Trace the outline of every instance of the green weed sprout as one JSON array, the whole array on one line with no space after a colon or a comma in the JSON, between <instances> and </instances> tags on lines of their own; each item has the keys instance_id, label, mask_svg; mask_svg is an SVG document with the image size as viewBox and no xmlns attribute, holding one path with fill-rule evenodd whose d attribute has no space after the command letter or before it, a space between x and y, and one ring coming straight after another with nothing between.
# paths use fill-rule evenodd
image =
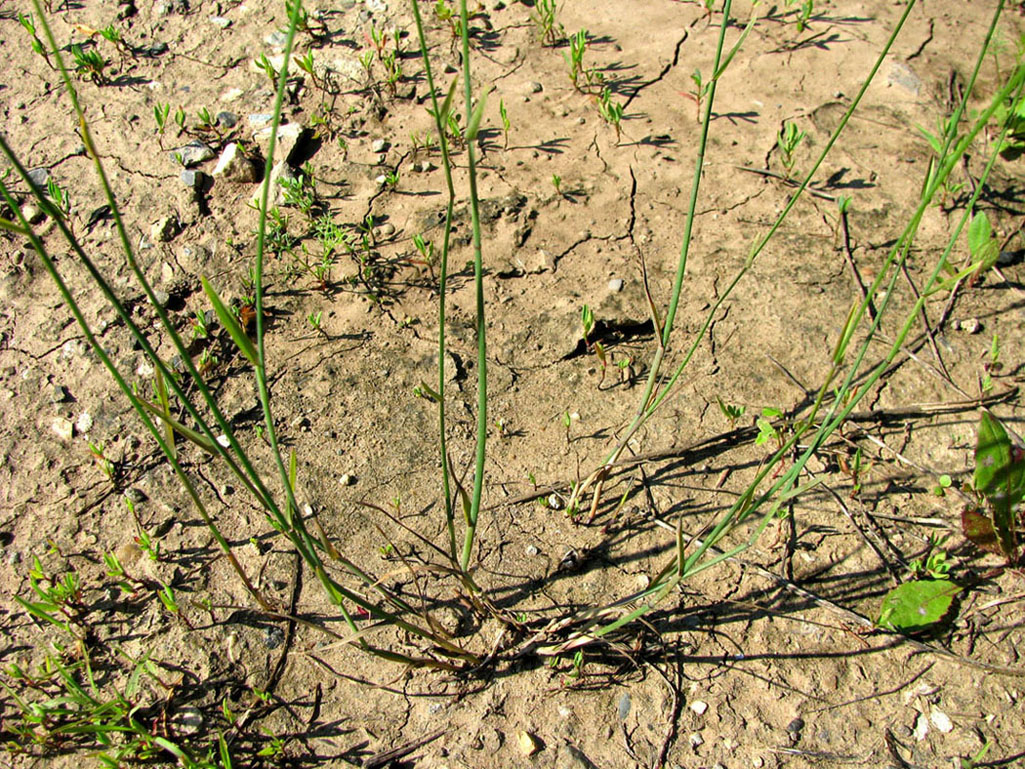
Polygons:
<instances>
[{"instance_id":1,"label":"green weed sprout","mask_svg":"<svg viewBox=\"0 0 1025 769\"><path fill-rule=\"evenodd\" d=\"M716 400L721 413L726 418L730 425L731 429L735 429L737 421L746 413L746 407L744 406L729 404L725 403L721 398L717 396Z\"/></svg>"},{"instance_id":2,"label":"green weed sprout","mask_svg":"<svg viewBox=\"0 0 1025 769\"><path fill-rule=\"evenodd\" d=\"M574 87L579 90L579 82L581 74L584 72L583 59L585 53L587 49L587 29L580 29L573 35L569 37L569 50L563 54L569 68L569 77Z\"/></svg>"},{"instance_id":3,"label":"green weed sprout","mask_svg":"<svg viewBox=\"0 0 1025 769\"><path fill-rule=\"evenodd\" d=\"M17 18L19 22L29 35L31 39L31 45L33 52L43 57L49 67L54 68L50 60L42 41L38 38L32 16L31 14L24 15L19 12Z\"/></svg>"},{"instance_id":4,"label":"green weed sprout","mask_svg":"<svg viewBox=\"0 0 1025 769\"><path fill-rule=\"evenodd\" d=\"M780 158L786 178L790 178L792 174L796 160L794 154L805 136L805 132L799 129L795 122L786 121L777 137L777 146L780 152Z\"/></svg>"},{"instance_id":5,"label":"green weed sprout","mask_svg":"<svg viewBox=\"0 0 1025 769\"><path fill-rule=\"evenodd\" d=\"M101 53L93 47L85 51L80 44L72 44L70 49L73 57L76 72L80 77L90 79L97 85L103 86L109 82L104 72L107 62Z\"/></svg>"},{"instance_id":6,"label":"green weed sprout","mask_svg":"<svg viewBox=\"0 0 1025 769\"><path fill-rule=\"evenodd\" d=\"M499 112L502 124L504 140L504 147L508 149L509 131L511 126L505 105L503 100L500 99L499 108Z\"/></svg>"},{"instance_id":7,"label":"green weed sprout","mask_svg":"<svg viewBox=\"0 0 1025 769\"><path fill-rule=\"evenodd\" d=\"M599 98L598 107L599 114L604 121L615 129L618 144L621 139L621 123L624 113L624 107L623 103L615 101L611 95L610 89L606 87L603 90Z\"/></svg>"},{"instance_id":8,"label":"green weed sprout","mask_svg":"<svg viewBox=\"0 0 1025 769\"><path fill-rule=\"evenodd\" d=\"M557 9L556 0L536 0L531 18L535 25L538 38L545 45L553 46L563 38L563 26L556 21Z\"/></svg>"},{"instance_id":9,"label":"green weed sprout","mask_svg":"<svg viewBox=\"0 0 1025 769\"><path fill-rule=\"evenodd\" d=\"M553 173L552 178L552 182L557 194L561 196L562 194L561 184L562 178L560 175Z\"/></svg>"}]
</instances>

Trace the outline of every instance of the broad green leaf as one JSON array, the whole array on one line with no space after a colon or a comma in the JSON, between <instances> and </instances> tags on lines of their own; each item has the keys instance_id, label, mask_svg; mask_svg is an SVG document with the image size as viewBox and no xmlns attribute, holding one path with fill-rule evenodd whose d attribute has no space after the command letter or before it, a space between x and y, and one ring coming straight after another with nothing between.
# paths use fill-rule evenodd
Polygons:
<instances>
[{"instance_id":1,"label":"broad green leaf","mask_svg":"<svg viewBox=\"0 0 1025 769\"><path fill-rule=\"evenodd\" d=\"M234 314L223 303L215 290L205 276L201 276L201 283L205 293L210 300L216 315L224 328L228 330L230 335L243 354L254 366L258 366L258 354L256 348L238 323Z\"/></svg>"},{"instance_id":2,"label":"broad green leaf","mask_svg":"<svg viewBox=\"0 0 1025 769\"><path fill-rule=\"evenodd\" d=\"M916 632L939 622L948 612L955 596L960 592L960 587L949 580L919 580L903 584L889 591L882 603L878 625L884 628L902 632Z\"/></svg>"},{"instance_id":3,"label":"broad green leaf","mask_svg":"<svg viewBox=\"0 0 1025 769\"><path fill-rule=\"evenodd\" d=\"M983 412L980 420L975 458L975 488L984 495L991 507L993 527L1004 555L1011 561L1017 556L1016 520L1018 508L1025 491L1025 452L1011 441L1002 425L987 412Z\"/></svg>"},{"instance_id":4,"label":"broad green leaf","mask_svg":"<svg viewBox=\"0 0 1025 769\"><path fill-rule=\"evenodd\" d=\"M991 239L992 233L991 226L985 213L979 211L972 219L968 232L968 241L970 252L974 255L978 254L985 244Z\"/></svg>"}]
</instances>

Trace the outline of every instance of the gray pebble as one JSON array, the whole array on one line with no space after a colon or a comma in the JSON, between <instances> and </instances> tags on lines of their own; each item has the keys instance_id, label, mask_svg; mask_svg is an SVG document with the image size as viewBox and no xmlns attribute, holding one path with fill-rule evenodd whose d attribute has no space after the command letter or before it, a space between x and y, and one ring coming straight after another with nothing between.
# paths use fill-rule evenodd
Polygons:
<instances>
[{"instance_id":1,"label":"gray pebble","mask_svg":"<svg viewBox=\"0 0 1025 769\"><path fill-rule=\"evenodd\" d=\"M276 48L283 48L287 41L287 33L282 30L275 30L275 31L267 35L264 40L267 45Z\"/></svg>"},{"instance_id":2,"label":"gray pebble","mask_svg":"<svg viewBox=\"0 0 1025 769\"><path fill-rule=\"evenodd\" d=\"M621 278L615 278L610 280L608 285L609 289L613 292L619 292L623 289L624 282Z\"/></svg>"},{"instance_id":3,"label":"gray pebble","mask_svg":"<svg viewBox=\"0 0 1025 769\"><path fill-rule=\"evenodd\" d=\"M632 703L629 693L624 693L619 700L618 705L618 717L620 721L625 721L630 712Z\"/></svg>"},{"instance_id":4,"label":"gray pebble","mask_svg":"<svg viewBox=\"0 0 1025 769\"><path fill-rule=\"evenodd\" d=\"M153 294L157 304L161 307L166 307L170 300L170 296L168 292L161 289L154 289Z\"/></svg>"},{"instance_id":5,"label":"gray pebble","mask_svg":"<svg viewBox=\"0 0 1025 769\"><path fill-rule=\"evenodd\" d=\"M140 489L136 487L130 487L125 491L124 495L128 500L134 504L141 504L147 500L146 494Z\"/></svg>"},{"instance_id":6,"label":"gray pebble","mask_svg":"<svg viewBox=\"0 0 1025 769\"><path fill-rule=\"evenodd\" d=\"M543 86L540 82L534 81L529 83L528 88L529 93L539 93L543 91Z\"/></svg>"},{"instance_id":7,"label":"gray pebble","mask_svg":"<svg viewBox=\"0 0 1025 769\"><path fill-rule=\"evenodd\" d=\"M49 169L45 168L36 168L28 172L29 177L38 187L45 188L50 177Z\"/></svg>"},{"instance_id":8,"label":"gray pebble","mask_svg":"<svg viewBox=\"0 0 1025 769\"><path fill-rule=\"evenodd\" d=\"M222 111L217 113L215 120L216 124L225 128L232 128L238 123L238 116L231 112L227 111Z\"/></svg>"},{"instance_id":9,"label":"gray pebble","mask_svg":"<svg viewBox=\"0 0 1025 769\"><path fill-rule=\"evenodd\" d=\"M210 159L215 156L214 150L204 143L197 140L173 150L169 153L172 160L176 160L176 156L180 156L182 165L188 168Z\"/></svg>"},{"instance_id":10,"label":"gray pebble","mask_svg":"<svg viewBox=\"0 0 1025 769\"><path fill-rule=\"evenodd\" d=\"M67 401L70 399L70 395L68 391L64 386L58 385L53 387L51 398L52 402L57 403L62 403Z\"/></svg>"},{"instance_id":11,"label":"gray pebble","mask_svg":"<svg viewBox=\"0 0 1025 769\"><path fill-rule=\"evenodd\" d=\"M256 114L250 114L248 117L249 124L253 127L262 127L270 124L273 119L273 115L268 113L260 113Z\"/></svg>"},{"instance_id":12,"label":"gray pebble","mask_svg":"<svg viewBox=\"0 0 1025 769\"><path fill-rule=\"evenodd\" d=\"M527 556L532 557L539 555L539 549L534 545L527 545L524 551Z\"/></svg>"},{"instance_id":13,"label":"gray pebble","mask_svg":"<svg viewBox=\"0 0 1025 769\"><path fill-rule=\"evenodd\" d=\"M185 186L192 189L198 189L203 186L204 174L202 171L186 169L180 173L180 179Z\"/></svg>"},{"instance_id":14,"label":"gray pebble","mask_svg":"<svg viewBox=\"0 0 1025 769\"><path fill-rule=\"evenodd\" d=\"M281 646L285 640L285 635L283 630L277 626L264 627L263 638L263 642L268 649L275 649Z\"/></svg>"},{"instance_id":15,"label":"gray pebble","mask_svg":"<svg viewBox=\"0 0 1025 769\"><path fill-rule=\"evenodd\" d=\"M371 151L378 154L386 152L389 146L387 141L383 139L374 140L371 146Z\"/></svg>"}]
</instances>

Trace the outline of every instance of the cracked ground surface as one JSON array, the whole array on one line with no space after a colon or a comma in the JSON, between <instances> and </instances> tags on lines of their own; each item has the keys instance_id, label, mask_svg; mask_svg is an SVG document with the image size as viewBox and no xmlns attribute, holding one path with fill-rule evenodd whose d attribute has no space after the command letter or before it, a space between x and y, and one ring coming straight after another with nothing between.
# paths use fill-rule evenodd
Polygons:
<instances>
[{"instance_id":1,"label":"cracked ground surface","mask_svg":"<svg viewBox=\"0 0 1025 769\"><path fill-rule=\"evenodd\" d=\"M487 767L693 767L946 766L990 746L987 761L1022 761L1021 577L962 542L957 499L933 495L937 474L970 474L979 381L995 334L1001 347L997 414L1014 421L1023 344L1018 229L1022 214L1020 161L999 161L982 203L1012 257L997 276L926 306L934 338L915 337L814 469L826 490L803 499L749 551L694 578L623 638L587 650L577 677L570 656L551 666L526 643L514 654L499 623L475 616L437 573L413 581L405 567L426 555L424 542L363 504L382 506L425 539L442 542L434 405L413 389L436 378L437 302L434 277L412 242L417 234L439 247L446 192L437 154L422 147L431 125L411 14L404 1L315 3L330 34L299 46L335 70L331 97L297 71L285 119L319 133L301 144L292 166L310 165L322 211L373 252L370 266L343 255L320 280L296 256L276 255L269 266L269 355L276 422L298 461L300 494L347 556L426 602L461 640L500 661L478 675L449 676L385 665L296 622L255 613L167 468L91 353L36 258L17 238L0 238L0 440L1 662L37 666L56 635L23 613L33 556L48 570L80 573L98 642L157 660L171 685L143 696L170 738L189 741L182 715L199 711L205 737L223 731L246 765L346 766ZM807 133L795 156L797 173L810 164L842 117L902 10L895 2L819 2L805 31L780 9L762 14L718 86L690 252L668 362L676 366L714 308L706 335L672 398L638 435L593 524L570 522L561 509L569 485L595 468L636 410L655 340L648 297L663 314L677 267L700 133L692 72L710 73L721 16L677 0L563 0L557 17L567 33L588 30L586 59L626 110L618 133L599 116L596 91L573 88L561 47L538 42L530 4L485 2L473 20L475 90L488 101L479 141L492 434L476 578L494 604L537 630L581 607L606 604L642 588L671 558L676 518L695 537L736 498L767 457L751 418L767 407L793 411L823 384L841 325L915 208L931 149L915 126L935 127L967 80L989 21L990 3L920 2L809 192L728 299L713 308L791 195L776 138L789 120ZM207 307L198 280L202 272L237 301L254 254L253 184L216 178L197 195L183 185L173 151L191 137L155 133L153 107L237 114L240 138L259 154L248 118L271 111L269 82L250 60L280 52L266 39L285 23L283 7L265 1L209 2L143 4L123 21L114 4L76 4L53 15L60 45L91 40L113 60L111 84L79 86L138 256L183 330ZM13 15L22 3L0 3L0 43L9 73L0 95L4 134L30 168L45 168L70 193L75 229L145 325L156 316L129 278L66 98ZM277 603L333 627L327 603L226 472L197 453L187 465L246 568ZM963 596L956 615L935 638L906 639L873 632L880 601L939 531L961 575L989 575ZM473 457L476 342L469 217L463 196L456 204L448 311L451 463L461 477ZM257 462L268 463L252 377L227 345L213 345L207 374ZM143 355L49 228L46 236L107 351L145 382ZM929 209L896 300L904 312L960 216L957 191L946 209ZM183 619L170 616L155 599L119 600L101 558L110 551L180 594ZM400 30L403 76L396 89L368 87L358 61L375 29ZM437 73L460 64L449 28L431 15L429 37ZM79 766L86 751L74 742L47 756L10 752L15 766ZM1010 64L1010 42L983 64L978 92L987 99ZM145 530L161 532L161 561L140 557L127 492ZM581 338L581 308L589 305L608 356L607 371ZM90 31L114 22L137 53L121 61ZM860 447L868 463L859 494L837 464ZM970 191L986 157L981 140L956 180ZM289 231L319 255L303 214L285 206ZM258 758L269 733L285 736L284 758ZM726 45L738 40L751 8L737 2ZM5 738L18 720L14 702L0 693ZM1008 10L999 39L1018 40L1021 16ZM108 480L87 445L100 442L115 471ZM748 409L736 426L722 416L716 399ZM456 190L466 189L465 153L456 151ZM125 668L113 662L107 685L124 687ZM518 732L533 734L539 751L526 758ZM840 196L853 200L845 226L836 212ZM273 692L272 706L254 704L253 688ZM383 631L387 643L409 650L412 640ZM154 331L159 354L175 353ZM166 240L152 226L170 220Z\"/></svg>"}]
</instances>

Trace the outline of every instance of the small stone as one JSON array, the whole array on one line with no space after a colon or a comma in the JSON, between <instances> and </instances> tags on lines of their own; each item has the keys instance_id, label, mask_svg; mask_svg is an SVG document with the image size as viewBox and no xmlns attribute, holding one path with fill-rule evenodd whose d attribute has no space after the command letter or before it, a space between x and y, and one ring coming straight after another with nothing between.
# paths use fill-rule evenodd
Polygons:
<instances>
[{"instance_id":1,"label":"small stone","mask_svg":"<svg viewBox=\"0 0 1025 769\"><path fill-rule=\"evenodd\" d=\"M164 308L167 306L170 300L170 295L167 291L160 289L153 289L153 298L159 307Z\"/></svg>"},{"instance_id":2,"label":"small stone","mask_svg":"<svg viewBox=\"0 0 1025 769\"><path fill-rule=\"evenodd\" d=\"M387 9L387 3L382 0L366 0L366 9L371 13L384 13Z\"/></svg>"},{"instance_id":3,"label":"small stone","mask_svg":"<svg viewBox=\"0 0 1025 769\"><path fill-rule=\"evenodd\" d=\"M371 147L371 151L376 154L378 154L386 152L389 146L388 142L383 139L377 139L372 142Z\"/></svg>"},{"instance_id":4,"label":"small stone","mask_svg":"<svg viewBox=\"0 0 1025 769\"><path fill-rule=\"evenodd\" d=\"M594 764L577 748L572 745L566 744L560 749L556 766L560 769L594 769Z\"/></svg>"},{"instance_id":5,"label":"small stone","mask_svg":"<svg viewBox=\"0 0 1025 769\"><path fill-rule=\"evenodd\" d=\"M533 81L528 84L527 89L529 93L539 93L543 91L543 85L539 82Z\"/></svg>"},{"instance_id":6,"label":"small stone","mask_svg":"<svg viewBox=\"0 0 1025 769\"><path fill-rule=\"evenodd\" d=\"M264 42L269 46L276 48L284 48L287 41L287 33L282 30L276 30L264 37Z\"/></svg>"},{"instance_id":7,"label":"small stone","mask_svg":"<svg viewBox=\"0 0 1025 769\"><path fill-rule=\"evenodd\" d=\"M625 721L630 713L632 702L631 698L628 692L625 692L619 700L617 708L617 714L620 721Z\"/></svg>"},{"instance_id":8,"label":"small stone","mask_svg":"<svg viewBox=\"0 0 1025 769\"><path fill-rule=\"evenodd\" d=\"M256 189L251 197L251 202L256 205L260 204L265 186L270 184L269 206L284 206L285 198L285 191L279 180L296 179L295 174L286 161L282 160L275 164L269 177Z\"/></svg>"},{"instance_id":9,"label":"small stone","mask_svg":"<svg viewBox=\"0 0 1025 769\"><path fill-rule=\"evenodd\" d=\"M435 166L429 161L424 160L419 163L419 171L422 173L427 173L434 170Z\"/></svg>"},{"instance_id":10,"label":"small stone","mask_svg":"<svg viewBox=\"0 0 1025 769\"><path fill-rule=\"evenodd\" d=\"M21 213L25 220L31 224L37 224L45 218L45 215L41 208L31 201L28 201L21 206Z\"/></svg>"},{"instance_id":11,"label":"small stone","mask_svg":"<svg viewBox=\"0 0 1025 769\"><path fill-rule=\"evenodd\" d=\"M936 729L943 733L950 733L954 728L951 720L947 714L935 708L933 708L930 714L930 722Z\"/></svg>"},{"instance_id":12,"label":"small stone","mask_svg":"<svg viewBox=\"0 0 1025 769\"><path fill-rule=\"evenodd\" d=\"M285 635L283 630L277 626L269 626L264 628L263 637L264 644L267 648L272 650L280 647L285 642Z\"/></svg>"},{"instance_id":13,"label":"small stone","mask_svg":"<svg viewBox=\"0 0 1025 769\"><path fill-rule=\"evenodd\" d=\"M53 430L62 441L69 442L72 440L74 432L74 426L71 421L62 417L58 417L53 421L52 426Z\"/></svg>"},{"instance_id":14,"label":"small stone","mask_svg":"<svg viewBox=\"0 0 1025 769\"><path fill-rule=\"evenodd\" d=\"M167 42L157 42L146 49L146 53L151 57L156 57L166 53L169 49Z\"/></svg>"},{"instance_id":15,"label":"small stone","mask_svg":"<svg viewBox=\"0 0 1025 769\"><path fill-rule=\"evenodd\" d=\"M273 115L269 113L258 113L256 114L250 114L247 119L251 127L257 128L267 126L273 119Z\"/></svg>"},{"instance_id":16,"label":"small stone","mask_svg":"<svg viewBox=\"0 0 1025 769\"><path fill-rule=\"evenodd\" d=\"M532 734L524 730L517 730L516 734L517 744L521 753L526 756L530 756L541 750L541 744L539 739Z\"/></svg>"},{"instance_id":17,"label":"small stone","mask_svg":"<svg viewBox=\"0 0 1025 769\"><path fill-rule=\"evenodd\" d=\"M553 510L560 510L564 507L562 498L556 493L551 493L547 499L547 503L549 508Z\"/></svg>"},{"instance_id":18,"label":"small stone","mask_svg":"<svg viewBox=\"0 0 1025 769\"><path fill-rule=\"evenodd\" d=\"M539 555L539 549L534 545L527 545L524 550L525 554L529 557L533 557Z\"/></svg>"},{"instance_id":19,"label":"small stone","mask_svg":"<svg viewBox=\"0 0 1025 769\"><path fill-rule=\"evenodd\" d=\"M70 399L70 395L66 387L59 385L55 385L52 390L51 397L52 402L57 403L62 403L67 401Z\"/></svg>"},{"instance_id":20,"label":"small stone","mask_svg":"<svg viewBox=\"0 0 1025 769\"><path fill-rule=\"evenodd\" d=\"M375 184L380 187L386 186L388 182L388 177L382 173L375 178Z\"/></svg>"},{"instance_id":21,"label":"small stone","mask_svg":"<svg viewBox=\"0 0 1025 769\"><path fill-rule=\"evenodd\" d=\"M296 146L300 144L307 130L298 124L290 123L279 125L275 145L275 158L284 158L288 163L294 160L293 156ZM267 126L253 133L253 139L268 148L272 126Z\"/></svg>"},{"instance_id":22,"label":"small stone","mask_svg":"<svg viewBox=\"0 0 1025 769\"><path fill-rule=\"evenodd\" d=\"M980 332L982 328L981 322L976 318L971 318L960 321L959 326L960 330L964 331L970 334L975 334Z\"/></svg>"},{"instance_id":23,"label":"small stone","mask_svg":"<svg viewBox=\"0 0 1025 769\"><path fill-rule=\"evenodd\" d=\"M802 718L798 717L792 720L786 727L786 732L793 734L798 734L805 728L805 722Z\"/></svg>"},{"instance_id":24,"label":"small stone","mask_svg":"<svg viewBox=\"0 0 1025 769\"><path fill-rule=\"evenodd\" d=\"M192 189L200 189L203 185L205 176L204 172L198 170L184 169L180 175L180 179L185 186Z\"/></svg>"},{"instance_id":25,"label":"small stone","mask_svg":"<svg viewBox=\"0 0 1025 769\"><path fill-rule=\"evenodd\" d=\"M226 181L241 183L251 183L256 181L257 175L255 166L249 158L244 155L237 143L231 142L224 149L212 173L214 177L222 176Z\"/></svg>"},{"instance_id":26,"label":"small stone","mask_svg":"<svg viewBox=\"0 0 1025 769\"><path fill-rule=\"evenodd\" d=\"M380 226L379 230L382 237L388 238L394 235L396 231L396 229L394 225L390 223L385 223Z\"/></svg>"},{"instance_id":27,"label":"small stone","mask_svg":"<svg viewBox=\"0 0 1025 769\"><path fill-rule=\"evenodd\" d=\"M238 122L238 116L232 112L226 111L221 111L216 114L215 122L218 126L229 129L235 127Z\"/></svg>"},{"instance_id":28,"label":"small stone","mask_svg":"<svg viewBox=\"0 0 1025 769\"><path fill-rule=\"evenodd\" d=\"M231 444L229 439L226 434L222 434L216 437L217 443L224 448L228 448Z\"/></svg>"},{"instance_id":29,"label":"small stone","mask_svg":"<svg viewBox=\"0 0 1025 769\"><path fill-rule=\"evenodd\" d=\"M189 168L214 157L215 153L213 149L201 141L196 140L180 147L171 150L169 154L172 160L176 160L180 158L181 163L184 167Z\"/></svg>"},{"instance_id":30,"label":"small stone","mask_svg":"<svg viewBox=\"0 0 1025 769\"><path fill-rule=\"evenodd\" d=\"M231 102L236 100L244 94L244 90L237 88L231 88L219 97L220 101L225 102Z\"/></svg>"},{"instance_id":31,"label":"small stone","mask_svg":"<svg viewBox=\"0 0 1025 769\"><path fill-rule=\"evenodd\" d=\"M28 172L28 176L32 180L34 184L42 189L45 189L49 180L50 176L49 170L46 168L36 168Z\"/></svg>"},{"instance_id":32,"label":"small stone","mask_svg":"<svg viewBox=\"0 0 1025 769\"><path fill-rule=\"evenodd\" d=\"M353 486L356 482L356 477L350 474L346 473L339 478L340 485L345 486Z\"/></svg>"},{"instance_id":33,"label":"small stone","mask_svg":"<svg viewBox=\"0 0 1025 769\"><path fill-rule=\"evenodd\" d=\"M692 748L695 749L701 746L704 742L702 735L699 733L692 733L689 737L689 742Z\"/></svg>"},{"instance_id":34,"label":"small stone","mask_svg":"<svg viewBox=\"0 0 1025 769\"><path fill-rule=\"evenodd\" d=\"M185 707L180 710L176 719L178 729L182 734L189 735L195 734L199 732L203 725L204 721L202 713L198 708L192 707Z\"/></svg>"},{"instance_id":35,"label":"small stone","mask_svg":"<svg viewBox=\"0 0 1025 769\"><path fill-rule=\"evenodd\" d=\"M705 701L696 700L690 704L690 709L696 714L700 716L704 714L708 709L708 705Z\"/></svg>"},{"instance_id":36,"label":"small stone","mask_svg":"<svg viewBox=\"0 0 1025 769\"><path fill-rule=\"evenodd\" d=\"M929 729L929 719L922 713L918 713L915 726L912 733L916 740L920 742L927 736Z\"/></svg>"},{"instance_id":37,"label":"small stone","mask_svg":"<svg viewBox=\"0 0 1025 769\"><path fill-rule=\"evenodd\" d=\"M89 412L83 412L76 421L75 428L79 434L86 434L90 432L93 426L94 420Z\"/></svg>"},{"instance_id":38,"label":"small stone","mask_svg":"<svg viewBox=\"0 0 1025 769\"><path fill-rule=\"evenodd\" d=\"M231 20L225 17L219 16L215 16L210 18L210 22L221 29L225 29L231 25Z\"/></svg>"},{"instance_id":39,"label":"small stone","mask_svg":"<svg viewBox=\"0 0 1025 769\"><path fill-rule=\"evenodd\" d=\"M165 216L160 219L151 226L151 239L158 242L167 242L173 239L177 232L177 223L173 217Z\"/></svg>"},{"instance_id":40,"label":"small stone","mask_svg":"<svg viewBox=\"0 0 1025 769\"><path fill-rule=\"evenodd\" d=\"M610 291L617 293L623 289L624 281L619 278L615 278L610 280L608 286Z\"/></svg>"},{"instance_id":41,"label":"small stone","mask_svg":"<svg viewBox=\"0 0 1025 769\"><path fill-rule=\"evenodd\" d=\"M134 504L141 504L147 500L147 496L143 491L136 487L130 487L125 491L124 495L128 500Z\"/></svg>"}]
</instances>

